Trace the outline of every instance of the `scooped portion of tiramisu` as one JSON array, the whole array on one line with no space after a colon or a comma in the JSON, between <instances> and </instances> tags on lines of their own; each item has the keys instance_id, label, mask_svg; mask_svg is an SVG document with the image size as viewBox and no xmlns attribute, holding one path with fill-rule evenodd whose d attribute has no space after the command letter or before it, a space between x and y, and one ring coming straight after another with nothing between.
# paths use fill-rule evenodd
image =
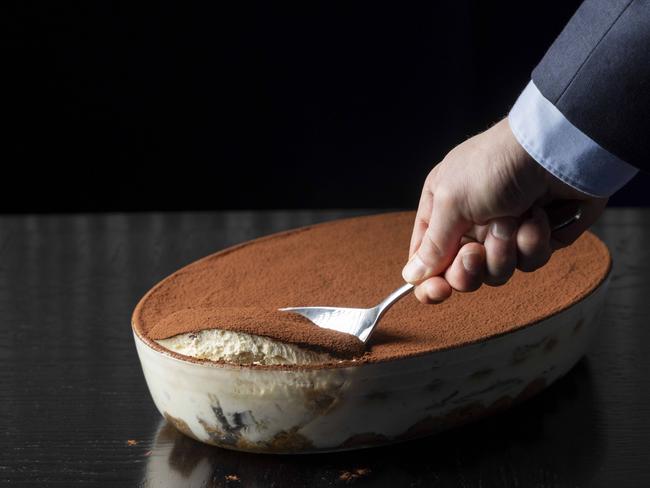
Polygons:
<instances>
[{"instance_id":1,"label":"scooped portion of tiramisu","mask_svg":"<svg viewBox=\"0 0 650 488\"><path fill-rule=\"evenodd\" d=\"M150 330L149 336L165 348L180 354L200 359L244 365L255 364L268 365L328 363L362 356L365 351L364 344L356 337L317 327L305 318L295 314L253 307L209 308L197 307L177 311L164 318Z\"/></svg>"},{"instance_id":2,"label":"scooped portion of tiramisu","mask_svg":"<svg viewBox=\"0 0 650 488\"><path fill-rule=\"evenodd\" d=\"M331 362L335 359L327 353L320 353L291 344L285 343L260 336L218 329L208 329L193 333L187 333L156 341L160 345L179 354L196 358L242 365L258 364L265 365L300 364Z\"/></svg>"}]
</instances>

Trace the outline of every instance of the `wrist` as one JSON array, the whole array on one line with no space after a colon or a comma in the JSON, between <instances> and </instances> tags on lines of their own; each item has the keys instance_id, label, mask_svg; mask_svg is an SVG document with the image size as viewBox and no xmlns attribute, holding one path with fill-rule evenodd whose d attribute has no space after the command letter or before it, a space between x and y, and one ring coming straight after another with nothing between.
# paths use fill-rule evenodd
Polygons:
<instances>
[{"instance_id":1,"label":"wrist","mask_svg":"<svg viewBox=\"0 0 650 488\"><path fill-rule=\"evenodd\" d=\"M514 166L515 174L526 175L526 180L535 182L535 187L541 194L548 188L550 180L553 176L546 168L538 163L520 143L514 133L507 117L499 122L502 132L507 145L507 150L508 158Z\"/></svg>"}]
</instances>

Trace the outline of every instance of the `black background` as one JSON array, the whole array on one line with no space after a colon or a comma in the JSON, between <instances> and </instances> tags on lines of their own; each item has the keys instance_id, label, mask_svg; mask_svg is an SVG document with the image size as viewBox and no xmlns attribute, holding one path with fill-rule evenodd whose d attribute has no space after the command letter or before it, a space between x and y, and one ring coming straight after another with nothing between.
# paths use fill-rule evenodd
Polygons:
<instances>
[{"instance_id":1,"label":"black background","mask_svg":"<svg viewBox=\"0 0 650 488\"><path fill-rule=\"evenodd\" d=\"M415 207L424 175L455 145L505 116L541 56L577 7L579 1L515 2L462 1L409 3L403 2L195 2L36 2L3 2L2 26L3 120L1 159L3 171L0 212L134 210L159 209ZM614 197L612 204L646 204L649 179L645 174Z\"/></svg>"}]
</instances>

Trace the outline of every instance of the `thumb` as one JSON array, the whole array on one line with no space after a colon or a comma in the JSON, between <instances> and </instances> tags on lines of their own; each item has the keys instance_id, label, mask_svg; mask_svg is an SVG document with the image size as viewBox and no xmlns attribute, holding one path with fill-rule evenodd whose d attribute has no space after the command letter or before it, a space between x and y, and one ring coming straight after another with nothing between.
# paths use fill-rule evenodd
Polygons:
<instances>
[{"instance_id":1,"label":"thumb","mask_svg":"<svg viewBox=\"0 0 650 488\"><path fill-rule=\"evenodd\" d=\"M447 196L447 193L434 194L431 215L429 219L428 226L416 251L403 269L402 274L405 281L416 285L429 278L440 274L445 271L455 257L460 247L460 241L464 233L471 227L471 223L463 217L455 198Z\"/></svg>"}]
</instances>

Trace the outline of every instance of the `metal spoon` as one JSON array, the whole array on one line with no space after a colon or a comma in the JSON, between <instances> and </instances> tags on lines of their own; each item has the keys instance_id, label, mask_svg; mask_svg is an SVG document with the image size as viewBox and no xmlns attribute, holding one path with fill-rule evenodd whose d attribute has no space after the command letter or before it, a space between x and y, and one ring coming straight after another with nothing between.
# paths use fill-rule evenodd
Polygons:
<instances>
[{"instance_id":1,"label":"metal spoon","mask_svg":"<svg viewBox=\"0 0 650 488\"><path fill-rule=\"evenodd\" d=\"M280 311L296 313L305 317L319 327L330 329L354 335L366 344L382 316L389 310L389 308L415 288L413 284L404 284L388 296L376 306L368 309L360 308L320 307L297 307L279 308ZM571 215L552 227L553 232L561 229L571 224L580 218L582 210L578 207ZM549 216L549 221L558 221L553 218L553 212L557 213L556 209L545 208Z\"/></svg>"}]
</instances>

